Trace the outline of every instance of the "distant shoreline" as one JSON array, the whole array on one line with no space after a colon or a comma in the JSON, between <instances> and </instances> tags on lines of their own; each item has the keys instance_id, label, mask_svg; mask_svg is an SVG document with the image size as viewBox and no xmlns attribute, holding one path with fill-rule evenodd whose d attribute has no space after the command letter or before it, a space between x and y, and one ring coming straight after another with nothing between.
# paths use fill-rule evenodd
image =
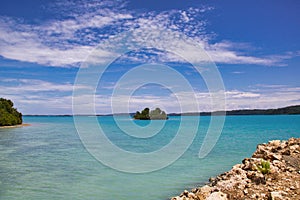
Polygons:
<instances>
[{"instance_id":1,"label":"distant shoreline","mask_svg":"<svg viewBox=\"0 0 300 200\"><path fill-rule=\"evenodd\" d=\"M300 114L300 105L296 105L294 106L290 106L281 108L273 109L246 109L236 110L222 111L202 112L196 112L176 113L169 113L168 116L223 116L250 115L296 115ZM83 116L128 116L128 115L132 116L136 113L116 113L114 114L96 114L92 115L90 114L74 115L70 114L56 115L22 115L25 116L32 116L53 117L62 117Z\"/></svg>"},{"instance_id":2,"label":"distant shoreline","mask_svg":"<svg viewBox=\"0 0 300 200\"><path fill-rule=\"evenodd\" d=\"M0 129L9 128L18 128L22 127L31 126L31 124L18 124L20 125L6 126L0 126Z\"/></svg>"}]
</instances>

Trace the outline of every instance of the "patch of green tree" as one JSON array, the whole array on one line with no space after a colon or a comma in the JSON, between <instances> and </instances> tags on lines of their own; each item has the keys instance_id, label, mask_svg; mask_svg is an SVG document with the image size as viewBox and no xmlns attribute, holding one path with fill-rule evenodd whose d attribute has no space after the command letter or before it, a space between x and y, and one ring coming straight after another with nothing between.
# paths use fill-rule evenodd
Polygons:
<instances>
[{"instance_id":1,"label":"patch of green tree","mask_svg":"<svg viewBox=\"0 0 300 200\"><path fill-rule=\"evenodd\" d=\"M197 116L201 115L201 116L220 115L291 115L300 114L300 105L296 105L294 106L290 106L281 108L273 109L251 109L237 110L225 111L205 112L196 112L186 113L182 113L176 114L178 113L172 113L168 115L173 116Z\"/></svg>"},{"instance_id":2,"label":"patch of green tree","mask_svg":"<svg viewBox=\"0 0 300 200\"><path fill-rule=\"evenodd\" d=\"M281 108L273 109L261 109L243 110L239 110L227 111L227 115L282 115L286 114L287 115L296 114L300 114L300 106L290 106Z\"/></svg>"},{"instance_id":3,"label":"patch of green tree","mask_svg":"<svg viewBox=\"0 0 300 200\"><path fill-rule=\"evenodd\" d=\"M18 112L16 108L13 107L14 105L12 101L7 99L1 98L0 99L0 126L11 126L15 125L22 124L22 113Z\"/></svg>"},{"instance_id":4,"label":"patch of green tree","mask_svg":"<svg viewBox=\"0 0 300 200\"><path fill-rule=\"evenodd\" d=\"M145 120L164 120L168 119L168 117L166 113L159 108L154 109L156 110L151 110L151 112L149 108L145 108L144 110L140 112L138 110L133 117L134 119Z\"/></svg>"}]
</instances>

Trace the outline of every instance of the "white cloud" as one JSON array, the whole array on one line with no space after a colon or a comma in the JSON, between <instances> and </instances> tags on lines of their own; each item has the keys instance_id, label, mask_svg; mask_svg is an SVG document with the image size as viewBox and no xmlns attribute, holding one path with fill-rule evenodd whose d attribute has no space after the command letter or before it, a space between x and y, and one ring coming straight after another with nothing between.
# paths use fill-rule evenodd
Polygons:
<instances>
[{"instance_id":1,"label":"white cloud","mask_svg":"<svg viewBox=\"0 0 300 200\"><path fill-rule=\"evenodd\" d=\"M60 84L51 82L44 81L36 79L2 79L0 82L5 83L9 83L9 85L4 84L0 85L0 89L2 94L14 92L13 93L21 94L21 95L28 92L45 92L49 91L68 92L72 92L73 90L73 84L69 83ZM90 88L87 86L80 85L76 87L86 89ZM16 86L18 87L13 87Z\"/></svg>"},{"instance_id":2,"label":"white cloud","mask_svg":"<svg viewBox=\"0 0 300 200\"><path fill-rule=\"evenodd\" d=\"M211 57L213 61L218 63L235 64L253 64L269 66L275 65L276 66L280 66L284 65L284 61L291 58L296 55L285 53L282 55L269 55L262 57L257 57L248 55L247 51L251 51L255 48L250 45L251 44L241 43L235 43L227 41L223 41L218 43L213 44L209 44L207 43L204 48L206 51Z\"/></svg>"},{"instance_id":3,"label":"white cloud","mask_svg":"<svg viewBox=\"0 0 300 200\"><path fill-rule=\"evenodd\" d=\"M226 93L227 99L227 110L240 109L257 109L275 108L284 107L289 105L293 105L300 104L300 88L296 87L273 85L269 85L257 86L256 84L255 89L251 89L251 90L246 92L238 91L230 91Z\"/></svg>"},{"instance_id":4,"label":"white cloud","mask_svg":"<svg viewBox=\"0 0 300 200\"><path fill-rule=\"evenodd\" d=\"M88 58L89 63L100 63L118 55L113 51L125 43L129 46L155 47L162 50L167 50L171 52L148 50L153 56L138 52L134 54L124 56L125 60L135 62L154 62L158 61L167 62L183 62L183 59L197 63L209 60L206 54L215 62L233 64L252 64L268 66L283 65L284 61L300 55L300 52L288 52L278 55L254 56L251 52L259 50L247 43L235 43L231 41L223 41L212 44L211 35L206 32L206 21L202 15L212 8L208 7L198 8L190 8L186 10L174 10L163 12L134 13L126 9L126 4L112 1L91 2L79 1L65 1L54 4L51 11L59 13L59 19L52 19L39 24L29 24L20 19L16 19L0 16L0 56L10 59L49 66L64 67L77 66ZM72 114L72 98L73 85L69 83L59 83L30 79L2 79L0 87L1 96L12 99L20 110L25 114ZM227 110L246 108L273 108L296 104L300 104L300 88L286 85L256 85L247 91L233 90L225 92ZM168 112L193 112L190 95L195 95L199 105L199 111L208 111L221 109L211 105L211 94L207 92L181 93L161 96L149 95L133 95L128 102L128 96L118 96L118 106L129 105L129 111L133 112L147 106L152 108L159 107ZM111 113L111 95L95 95L95 106L97 113ZM94 106L86 103L86 98L94 98L94 96L79 96L81 105L81 112L85 114L86 106ZM124 38L114 40L113 36L131 29L132 34L130 39ZM92 89L87 86L76 85L83 89ZM113 89L113 84L109 84L105 89ZM103 42L102 48L96 49L97 45ZM178 103L178 97L182 97L183 101ZM105 43L105 39L110 39L111 43ZM184 106L185 110L180 110L180 106ZM199 49L205 50L202 55ZM242 72L236 71L236 75Z\"/></svg>"},{"instance_id":5,"label":"white cloud","mask_svg":"<svg viewBox=\"0 0 300 200\"><path fill-rule=\"evenodd\" d=\"M0 55L6 58L27 62L37 63L42 65L46 65L62 67L71 66L77 66L86 59L97 45L98 43L111 36L130 29L135 31L133 31L134 42L164 49L168 48L176 52L197 62L203 61L201 56L197 55L197 48L202 47L208 54L214 62L220 63L243 64L274 65L281 65L284 60L295 56L294 53L281 55L271 55L263 57L257 57L246 54L245 51L249 46L248 44L238 44L227 41L214 44L210 44L210 35L205 32L206 21L203 17L203 13L213 8L208 7L196 8L190 8L186 10L174 10L157 13L153 12L145 13L134 13L125 9L126 4L118 2L114 3L110 1L85 3L87 2L69 1L54 4L52 12L58 12L62 15L60 20L50 20L38 25L27 24L21 21L6 17L0 17ZM174 34L179 33L185 34L192 39L192 43L198 42L199 46L187 46L180 40L176 43L174 43L174 38L168 38L168 35L162 36L160 31L156 30L172 30ZM165 61L181 61L183 60L162 52L159 58ZM100 60L112 56L114 52L106 52L104 50L98 54ZM173 46L170 46L170 39L173 41ZM149 38L149 33L154 34ZM138 59L143 61L143 57Z\"/></svg>"},{"instance_id":6,"label":"white cloud","mask_svg":"<svg viewBox=\"0 0 300 200\"><path fill-rule=\"evenodd\" d=\"M233 91L226 91L225 93L228 99L229 98L250 98L259 97L260 95L261 94L250 92L243 92L235 90Z\"/></svg>"},{"instance_id":7,"label":"white cloud","mask_svg":"<svg viewBox=\"0 0 300 200\"><path fill-rule=\"evenodd\" d=\"M106 114L114 112L133 112L148 107L152 108L159 107L165 110L169 113L176 112L194 112L195 108L191 106L193 102L191 95L196 97L199 107L199 111L213 111L222 109L217 105L212 105L212 97L210 93L205 91L201 92L197 91L194 93L184 91L175 93L158 95L152 94L142 95L134 95L130 97L125 95L112 96L103 94L72 96L73 88L72 83L56 83L34 79L2 79L0 89L2 97L12 99L17 108L24 114L72 114L72 99L77 97L76 101L78 105L77 114L92 114L85 111L95 107L96 114ZM277 108L292 105L300 104L300 87L296 87L276 85L256 85L246 91L236 90L225 91L226 101L226 110L242 109L271 108ZM87 90L92 89L83 85L78 87ZM112 105L112 99L116 103ZM181 99L180 103L178 99ZM87 101L88 99L92 101ZM95 103L93 102L95 98Z\"/></svg>"},{"instance_id":8,"label":"white cloud","mask_svg":"<svg viewBox=\"0 0 300 200\"><path fill-rule=\"evenodd\" d=\"M73 84L69 83L57 83L45 81L37 79L0 79L0 85L1 97L11 99L15 103L15 107L19 110L24 114L71 114L72 104L72 100ZM84 89L89 89L89 86L80 85L76 87Z\"/></svg>"}]
</instances>

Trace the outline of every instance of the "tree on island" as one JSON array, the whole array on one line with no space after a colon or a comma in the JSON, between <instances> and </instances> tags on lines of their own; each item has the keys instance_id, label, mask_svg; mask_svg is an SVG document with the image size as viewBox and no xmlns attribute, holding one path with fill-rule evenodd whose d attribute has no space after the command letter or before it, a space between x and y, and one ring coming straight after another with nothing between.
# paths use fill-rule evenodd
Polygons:
<instances>
[{"instance_id":1,"label":"tree on island","mask_svg":"<svg viewBox=\"0 0 300 200\"><path fill-rule=\"evenodd\" d=\"M135 119L146 120L150 120L149 113L150 109L149 108L145 108L141 113L138 111L136 113L133 117Z\"/></svg>"},{"instance_id":2,"label":"tree on island","mask_svg":"<svg viewBox=\"0 0 300 200\"><path fill-rule=\"evenodd\" d=\"M15 125L22 124L22 113L18 112L17 109L13 108L13 106L14 106L12 101L7 99L1 98L0 99L0 126L11 126Z\"/></svg>"},{"instance_id":3,"label":"tree on island","mask_svg":"<svg viewBox=\"0 0 300 200\"><path fill-rule=\"evenodd\" d=\"M168 119L168 117L166 113L159 108L154 109L156 110L151 110L151 112L149 108L145 108L142 112L137 111L135 115L133 117L134 119L145 120L164 120Z\"/></svg>"},{"instance_id":4,"label":"tree on island","mask_svg":"<svg viewBox=\"0 0 300 200\"><path fill-rule=\"evenodd\" d=\"M167 114L159 108L155 108L157 109L151 111L149 115L150 119L168 119Z\"/></svg>"}]
</instances>

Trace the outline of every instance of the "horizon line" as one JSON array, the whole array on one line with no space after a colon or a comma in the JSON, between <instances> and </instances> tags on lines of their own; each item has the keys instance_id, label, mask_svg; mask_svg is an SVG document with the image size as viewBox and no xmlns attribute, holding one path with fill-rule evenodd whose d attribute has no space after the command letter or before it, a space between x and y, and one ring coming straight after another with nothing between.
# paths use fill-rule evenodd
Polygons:
<instances>
[{"instance_id":1,"label":"horizon line","mask_svg":"<svg viewBox=\"0 0 300 200\"><path fill-rule=\"evenodd\" d=\"M210 115L214 114L223 115L227 115L228 112L245 111L260 111L277 110L284 109L292 107L300 107L300 105L292 105L283 107L276 108L272 108L262 109L258 108L250 109L236 109L232 110L216 111L209 111L191 112L187 112L177 113L175 112L167 113L167 115L189 115L189 114L196 115L196 114L201 115ZM131 115L135 114L135 112L132 112L128 113L119 113L101 114L23 114L23 116L103 116L122 115Z\"/></svg>"}]
</instances>

